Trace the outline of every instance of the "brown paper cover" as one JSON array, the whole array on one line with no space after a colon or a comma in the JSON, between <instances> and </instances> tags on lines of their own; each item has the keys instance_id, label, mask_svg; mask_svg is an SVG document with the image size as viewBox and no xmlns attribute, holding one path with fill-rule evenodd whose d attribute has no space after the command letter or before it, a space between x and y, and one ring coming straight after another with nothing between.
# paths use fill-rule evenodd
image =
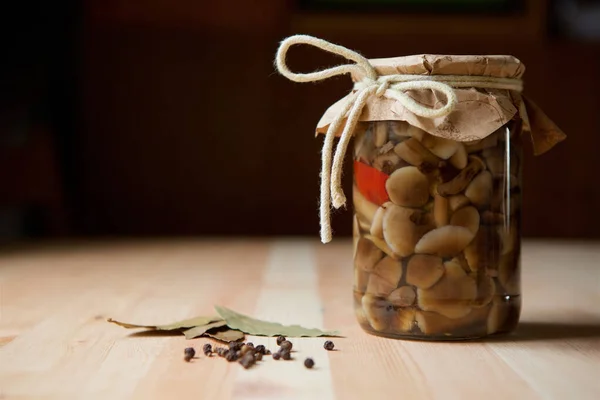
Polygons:
<instances>
[{"instance_id":1,"label":"brown paper cover","mask_svg":"<svg viewBox=\"0 0 600 400\"><path fill-rule=\"evenodd\" d=\"M501 89L458 88L455 91L458 103L452 113L445 117L430 119L417 116L394 100L373 96L369 99L360 116L360 121L401 120L418 127L433 135L460 141L469 141L484 138L514 118L523 120L523 131L531 134L535 154L542 154L567 137L534 103L517 92ZM525 67L516 57L499 55L483 56L439 55L416 55L412 56L369 60L380 76L399 74L430 75L459 75L482 76L519 79L524 75ZM317 133L325 133L333 120L339 113L350 94L328 108L317 125ZM405 93L421 104L438 108L445 100L432 91L419 91L413 90ZM358 74L353 74L352 79L356 82L364 78Z\"/></svg>"}]
</instances>

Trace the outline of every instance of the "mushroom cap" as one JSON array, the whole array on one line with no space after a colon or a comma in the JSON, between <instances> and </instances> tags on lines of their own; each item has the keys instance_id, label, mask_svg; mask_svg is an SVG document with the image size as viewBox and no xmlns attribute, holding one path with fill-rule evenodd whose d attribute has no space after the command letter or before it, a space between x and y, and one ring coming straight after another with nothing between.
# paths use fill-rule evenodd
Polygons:
<instances>
[{"instance_id":1,"label":"mushroom cap","mask_svg":"<svg viewBox=\"0 0 600 400\"><path fill-rule=\"evenodd\" d=\"M453 213L453 214L450 220L450 224L455 226L459 226L467 228L474 236L479 229L480 217L479 213L476 208L471 206L467 206Z\"/></svg>"},{"instance_id":2,"label":"mushroom cap","mask_svg":"<svg viewBox=\"0 0 600 400\"><path fill-rule=\"evenodd\" d=\"M354 265L356 269L358 269L370 272L383 256L383 252L370 240L364 237L360 237L358 241L356 247L356 251L354 261Z\"/></svg>"},{"instance_id":3,"label":"mushroom cap","mask_svg":"<svg viewBox=\"0 0 600 400\"><path fill-rule=\"evenodd\" d=\"M449 337L465 335L472 336L477 330L477 325L482 326L481 331L482 337L486 332L486 323L490 307L473 308L466 316L458 319L452 319L439 314L435 312L423 311L417 311L415 315L415 323L425 335L441 335Z\"/></svg>"},{"instance_id":4,"label":"mushroom cap","mask_svg":"<svg viewBox=\"0 0 600 400\"><path fill-rule=\"evenodd\" d=\"M468 160L466 149L462 143L458 143L458 147L456 151L449 159L450 164L456 168L460 170L461 170L467 166Z\"/></svg>"},{"instance_id":5,"label":"mushroom cap","mask_svg":"<svg viewBox=\"0 0 600 400\"><path fill-rule=\"evenodd\" d=\"M390 319L389 326L390 331L395 332L411 332L415 323L414 321L416 312L415 308L398 308L395 313L391 315Z\"/></svg>"},{"instance_id":6,"label":"mushroom cap","mask_svg":"<svg viewBox=\"0 0 600 400\"><path fill-rule=\"evenodd\" d=\"M367 293L377 296L386 297L396 289L402 276L402 264L398 261L388 256L386 256L376 264L371 272L366 290Z\"/></svg>"},{"instance_id":7,"label":"mushroom cap","mask_svg":"<svg viewBox=\"0 0 600 400\"><path fill-rule=\"evenodd\" d=\"M373 137L374 143L376 147L380 147L384 145L388 140L388 136L387 129L388 131L388 126L387 122L383 121L374 122L373 133Z\"/></svg>"},{"instance_id":8,"label":"mushroom cap","mask_svg":"<svg viewBox=\"0 0 600 400\"><path fill-rule=\"evenodd\" d=\"M449 199L436 193L434 197L434 205L433 210L436 227L440 228L439 227L447 225L449 221Z\"/></svg>"},{"instance_id":9,"label":"mushroom cap","mask_svg":"<svg viewBox=\"0 0 600 400\"><path fill-rule=\"evenodd\" d=\"M442 278L434 285L428 289L418 289L417 293L418 303L421 309L425 311L433 311L452 319L460 318L466 316L471 310L471 305L477 294L477 286L475 280L467 275L459 264L451 262L444 263L446 271Z\"/></svg>"},{"instance_id":10,"label":"mushroom cap","mask_svg":"<svg viewBox=\"0 0 600 400\"><path fill-rule=\"evenodd\" d=\"M464 249L464 255L468 263L470 270L474 272L486 269L497 269L499 259L501 251L501 247L502 243L495 227L482 225L479 229L472 242Z\"/></svg>"},{"instance_id":11,"label":"mushroom cap","mask_svg":"<svg viewBox=\"0 0 600 400\"><path fill-rule=\"evenodd\" d=\"M490 172L486 170L482 171L476 176L473 179L466 189L465 191L465 195L475 206L482 207L490 203L492 197L493 185L493 180L492 176Z\"/></svg>"},{"instance_id":12,"label":"mushroom cap","mask_svg":"<svg viewBox=\"0 0 600 400\"><path fill-rule=\"evenodd\" d=\"M391 318L395 312L392 305L385 299L375 296L366 293L362 298L362 308L367 321L372 328L377 331L383 331L387 329L390 323Z\"/></svg>"},{"instance_id":13,"label":"mushroom cap","mask_svg":"<svg viewBox=\"0 0 600 400\"><path fill-rule=\"evenodd\" d=\"M432 153L438 157L442 159L447 160L455 154L459 147L459 142L453 140L431 135L426 134L421 141L424 146Z\"/></svg>"},{"instance_id":14,"label":"mushroom cap","mask_svg":"<svg viewBox=\"0 0 600 400\"><path fill-rule=\"evenodd\" d=\"M388 296L388 300L395 306L400 307L407 307L412 305L415 301L416 297L416 293L414 289L410 286L402 286L392 291Z\"/></svg>"},{"instance_id":15,"label":"mushroom cap","mask_svg":"<svg viewBox=\"0 0 600 400\"><path fill-rule=\"evenodd\" d=\"M395 170L386 181L385 186L391 201L397 205L408 207L421 207L429 200L429 183L427 177L414 166L409 166Z\"/></svg>"},{"instance_id":16,"label":"mushroom cap","mask_svg":"<svg viewBox=\"0 0 600 400\"><path fill-rule=\"evenodd\" d=\"M420 210L407 208L395 205L390 205L385 213L383 221L383 234L385 241L393 252L400 257L404 257L413 253L416 245L424 234L432 228L433 226L426 213Z\"/></svg>"},{"instance_id":17,"label":"mushroom cap","mask_svg":"<svg viewBox=\"0 0 600 400\"><path fill-rule=\"evenodd\" d=\"M441 160L422 145L418 139L412 136L411 138L403 141L394 147L394 152L402 159L408 163L415 166L419 166L426 164L436 167Z\"/></svg>"},{"instance_id":18,"label":"mushroom cap","mask_svg":"<svg viewBox=\"0 0 600 400\"><path fill-rule=\"evenodd\" d=\"M473 239L475 235L467 228L459 226L447 225L430 231L424 235L418 242L415 247L415 252L421 254L430 254L442 257L451 257L461 252Z\"/></svg>"},{"instance_id":19,"label":"mushroom cap","mask_svg":"<svg viewBox=\"0 0 600 400\"><path fill-rule=\"evenodd\" d=\"M459 209L470 204L470 202L468 198L462 194L456 194L458 195L453 195L448 197L449 205L451 211L454 212Z\"/></svg>"},{"instance_id":20,"label":"mushroom cap","mask_svg":"<svg viewBox=\"0 0 600 400\"><path fill-rule=\"evenodd\" d=\"M353 204L355 213L358 215L359 221L363 221L369 225L372 223L374 216L377 211L379 207L375 204L369 201L358 189L355 184L353 187Z\"/></svg>"},{"instance_id":21,"label":"mushroom cap","mask_svg":"<svg viewBox=\"0 0 600 400\"><path fill-rule=\"evenodd\" d=\"M375 214L371 225L370 230L371 235L379 238L383 238L383 220L386 210L390 203L391 202L387 202L378 208Z\"/></svg>"},{"instance_id":22,"label":"mushroom cap","mask_svg":"<svg viewBox=\"0 0 600 400\"><path fill-rule=\"evenodd\" d=\"M436 256L420 254L415 254L408 260L406 276L406 282L421 289L428 289L440 280L445 271L442 259Z\"/></svg>"}]
</instances>

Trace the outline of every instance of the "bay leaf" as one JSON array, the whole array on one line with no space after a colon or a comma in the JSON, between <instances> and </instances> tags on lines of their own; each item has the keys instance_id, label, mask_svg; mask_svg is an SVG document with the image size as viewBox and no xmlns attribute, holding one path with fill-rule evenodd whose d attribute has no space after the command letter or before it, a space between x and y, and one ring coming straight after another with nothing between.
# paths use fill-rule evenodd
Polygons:
<instances>
[{"instance_id":1,"label":"bay leaf","mask_svg":"<svg viewBox=\"0 0 600 400\"><path fill-rule=\"evenodd\" d=\"M187 340L199 337L203 335L208 331L216 328L220 328L226 326L226 321L222 320L198 326L188 329L183 332Z\"/></svg>"},{"instance_id":2,"label":"bay leaf","mask_svg":"<svg viewBox=\"0 0 600 400\"><path fill-rule=\"evenodd\" d=\"M219 321L223 321L222 317L214 316L201 316L197 317L175 322L170 324L160 325L141 325L128 323L114 320L115 319L110 318L106 321L114 323L127 329L138 329L161 330L177 330L193 328L193 327L200 326Z\"/></svg>"},{"instance_id":3,"label":"bay leaf","mask_svg":"<svg viewBox=\"0 0 600 400\"><path fill-rule=\"evenodd\" d=\"M205 332L204 335L223 342L231 342L243 340L245 336L244 332L227 328L223 330L213 330Z\"/></svg>"},{"instance_id":4,"label":"bay leaf","mask_svg":"<svg viewBox=\"0 0 600 400\"><path fill-rule=\"evenodd\" d=\"M215 306L217 313L226 321L228 326L233 329L237 329L245 333L258 336L277 336L282 335L288 337L308 337L331 336L340 336L339 332L335 331L324 331L313 328L307 328L297 325L292 325L288 326L273 322L259 320L236 312L227 308L219 306Z\"/></svg>"}]
</instances>

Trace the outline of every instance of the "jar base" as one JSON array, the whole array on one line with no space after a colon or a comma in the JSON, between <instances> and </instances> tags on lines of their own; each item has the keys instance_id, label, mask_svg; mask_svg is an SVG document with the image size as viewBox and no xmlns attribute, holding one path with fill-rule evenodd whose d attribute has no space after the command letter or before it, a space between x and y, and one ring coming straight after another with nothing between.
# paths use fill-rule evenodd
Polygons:
<instances>
[{"instance_id":1,"label":"jar base","mask_svg":"<svg viewBox=\"0 0 600 400\"><path fill-rule=\"evenodd\" d=\"M363 311L360 303L355 303L355 309L358 321L364 331L373 335L387 338L416 341L461 341L474 340L505 335L515 330L519 321L521 306L521 295L496 295L486 307L473 309L472 313L463 318L452 320L435 313L425 313L417 309L412 309L417 316L419 312L426 316L421 318L416 317L405 331L394 330L391 326L377 331L370 324ZM406 313L407 309L399 309L398 312ZM420 327L419 321L425 325Z\"/></svg>"}]
</instances>

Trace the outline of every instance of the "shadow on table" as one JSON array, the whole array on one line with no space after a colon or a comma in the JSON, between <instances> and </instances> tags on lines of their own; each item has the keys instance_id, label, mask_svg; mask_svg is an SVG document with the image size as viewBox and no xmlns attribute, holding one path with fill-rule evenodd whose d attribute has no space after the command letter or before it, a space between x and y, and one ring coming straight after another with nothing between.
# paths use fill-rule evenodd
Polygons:
<instances>
[{"instance_id":1,"label":"shadow on table","mask_svg":"<svg viewBox=\"0 0 600 400\"><path fill-rule=\"evenodd\" d=\"M516 330L511 334L492 336L481 340L481 342L511 342L549 340L572 339L595 338L600 339L600 321L595 321L584 323L546 322L532 322L524 321L519 323Z\"/></svg>"}]
</instances>

